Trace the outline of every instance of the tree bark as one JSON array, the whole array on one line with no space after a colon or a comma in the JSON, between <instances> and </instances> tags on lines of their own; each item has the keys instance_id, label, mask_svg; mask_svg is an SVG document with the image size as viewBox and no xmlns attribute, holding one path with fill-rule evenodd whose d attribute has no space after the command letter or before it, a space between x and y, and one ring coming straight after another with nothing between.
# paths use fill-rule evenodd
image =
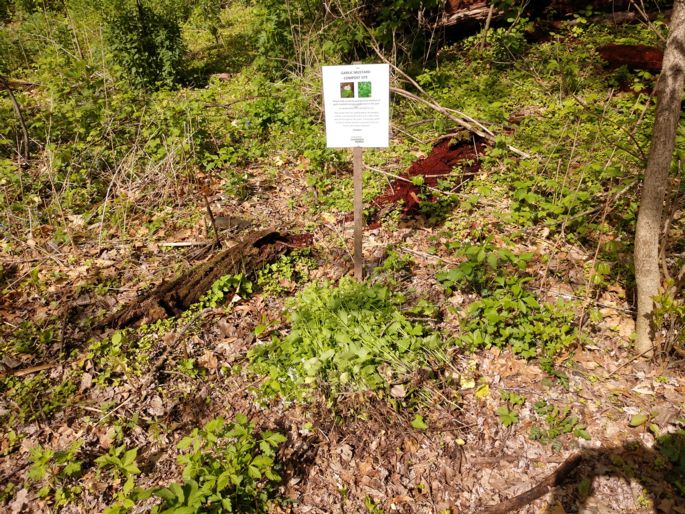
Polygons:
<instances>
[{"instance_id":1,"label":"tree bark","mask_svg":"<svg viewBox=\"0 0 685 514\"><path fill-rule=\"evenodd\" d=\"M658 259L663 206L668 183L668 177L674 151L676 132L679 120L685 75L685 0L675 0L669 34L664 55L662 71L657 84L657 105L651 145L646 168L636 227L634 256L635 274L637 289L636 350L647 357L652 357L654 350L654 326L653 322L654 296L658 294L661 280Z\"/></svg>"}]
</instances>

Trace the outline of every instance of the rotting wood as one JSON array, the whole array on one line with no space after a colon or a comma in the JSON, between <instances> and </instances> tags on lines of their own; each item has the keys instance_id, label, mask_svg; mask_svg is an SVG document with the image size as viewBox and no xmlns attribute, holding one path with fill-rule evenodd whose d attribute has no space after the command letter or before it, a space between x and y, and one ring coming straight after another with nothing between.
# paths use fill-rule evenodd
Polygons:
<instances>
[{"instance_id":1,"label":"rotting wood","mask_svg":"<svg viewBox=\"0 0 685 514\"><path fill-rule=\"evenodd\" d=\"M443 28L453 27L463 25L477 26L486 21L491 12L492 20L501 20L508 15L508 9L496 9L495 2L482 0L448 0L443 16L437 21L437 26ZM646 11L636 2L632 0L590 0L587 5L595 14L588 19L593 23L601 22L617 24L634 22L640 19L648 22L656 18L660 14L664 15L664 10ZM551 16L558 19L562 19L564 23L570 24L579 23L575 20L565 19L579 11L578 3L571 0L550 0L552 1L527 3L521 8L520 12L535 20ZM556 20L552 24L557 26L561 23Z\"/></svg>"},{"instance_id":2,"label":"rotting wood","mask_svg":"<svg viewBox=\"0 0 685 514\"><path fill-rule=\"evenodd\" d=\"M166 317L178 315L200 299L203 294L208 291L215 281L225 275L242 273L249 275L284 254L291 248L305 247L311 243L311 235L283 235L273 230L262 230L251 233L234 246L222 251L207 261L185 272L173 280L161 284L142 299L136 299L117 312L106 318L99 327L123 328L142 322L150 323Z\"/></svg>"}]
</instances>

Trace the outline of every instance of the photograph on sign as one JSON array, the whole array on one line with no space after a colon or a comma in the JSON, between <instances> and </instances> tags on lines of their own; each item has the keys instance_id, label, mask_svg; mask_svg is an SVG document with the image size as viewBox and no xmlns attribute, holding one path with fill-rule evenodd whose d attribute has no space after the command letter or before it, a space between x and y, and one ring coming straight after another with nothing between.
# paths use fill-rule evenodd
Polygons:
<instances>
[{"instance_id":1,"label":"photograph on sign","mask_svg":"<svg viewBox=\"0 0 685 514\"><path fill-rule=\"evenodd\" d=\"M356 65L330 66L322 66L324 106L325 112L327 147L335 148L364 147L387 147L389 143L389 66L385 64L360 64Z\"/></svg>"}]
</instances>

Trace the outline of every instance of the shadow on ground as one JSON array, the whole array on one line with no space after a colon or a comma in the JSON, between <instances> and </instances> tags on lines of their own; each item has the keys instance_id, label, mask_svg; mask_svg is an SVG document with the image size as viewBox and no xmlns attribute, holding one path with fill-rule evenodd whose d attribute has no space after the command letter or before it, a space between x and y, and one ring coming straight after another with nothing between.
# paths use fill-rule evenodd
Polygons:
<instances>
[{"instance_id":1,"label":"shadow on ground","mask_svg":"<svg viewBox=\"0 0 685 514\"><path fill-rule=\"evenodd\" d=\"M586 449L569 458L552 474L535 487L498 505L484 508L484 513L493 514L515 512L553 490L550 507L562 506L566 513L593 512L596 505L602 513L611 508L609 505L597 506L593 497L595 481L598 477L617 477L628 482L637 481L644 489L644 495L635 498L636 506L650 509L656 513L685 513L685 429L675 433L659 437L654 447L649 448L639 441L630 441L619 447Z\"/></svg>"}]
</instances>

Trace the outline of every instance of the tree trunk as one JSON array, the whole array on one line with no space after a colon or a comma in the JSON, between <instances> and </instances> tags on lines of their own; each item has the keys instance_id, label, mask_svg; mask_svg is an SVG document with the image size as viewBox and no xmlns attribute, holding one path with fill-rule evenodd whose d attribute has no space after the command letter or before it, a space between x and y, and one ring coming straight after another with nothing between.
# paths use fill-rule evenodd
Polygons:
<instances>
[{"instance_id":1,"label":"tree trunk","mask_svg":"<svg viewBox=\"0 0 685 514\"><path fill-rule=\"evenodd\" d=\"M669 35L664 55L662 71L657 84L657 106L651 146L645 171L636 229L634 259L637 293L636 348L639 353L651 358L654 350L653 299L659 292L661 278L658 263L659 241L662 223L662 212L675 143L676 131L679 121L685 74L685 0L675 0Z\"/></svg>"}]
</instances>

